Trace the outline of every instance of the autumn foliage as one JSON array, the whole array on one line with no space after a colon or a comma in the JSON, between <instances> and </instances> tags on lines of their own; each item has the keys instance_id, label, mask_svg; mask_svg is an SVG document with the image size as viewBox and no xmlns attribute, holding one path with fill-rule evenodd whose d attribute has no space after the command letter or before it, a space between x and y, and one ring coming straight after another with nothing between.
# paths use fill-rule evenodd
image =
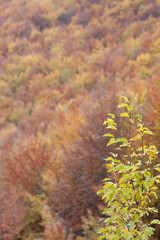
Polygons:
<instances>
[{"instance_id":1,"label":"autumn foliage","mask_svg":"<svg viewBox=\"0 0 160 240\"><path fill-rule=\"evenodd\" d=\"M143 115L145 123L154 134L152 140L159 150L160 113L159 80L160 44L160 0L154 0L120 0L89 0L37 0L0 0L0 190L0 238L7 240L37 240L54 240L93 239L97 238L95 226L101 225L103 203L96 193L101 186L106 172L104 159L107 153L106 142L102 136L105 132L105 128L102 124L108 113L113 111L120 129L126 130L125 123L119 119L116 108L120 94L128 97L135 109ZM154 239L159 239L160 232L157 226ZM159 200L151 202L159 207Z\"/></svg>"}]
</instances>

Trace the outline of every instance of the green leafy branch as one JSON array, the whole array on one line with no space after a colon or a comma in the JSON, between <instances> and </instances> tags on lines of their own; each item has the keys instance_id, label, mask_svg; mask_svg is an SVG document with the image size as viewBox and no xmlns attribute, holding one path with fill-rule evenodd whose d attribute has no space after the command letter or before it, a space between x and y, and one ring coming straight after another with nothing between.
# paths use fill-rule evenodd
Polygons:
<instances>
[{"instance_id":1,"label":"green leafy branch","mask_svg":"<svg viewBox=\"0 0 160 240\"><path fill-rule=\"evenodd\" d=\"M138 114L133 118L133 110L127 97L122 96L123 102L118 105L118 108L123 110L120 114L120 118L125 118L128 123L128 129L126 130L128 137L122 137L116 138L118 129L114 114L110 113L107 119L103 123L109 131L103 136L108 138L107 147L114 149L106 159L106 167L112 175L112 179L106 178L104 180L104 184L103 188L97 192L102 195L102 198L106 205L103 213L107 215L105 222L105 227L98 231L100 235L99 240L104 239L112 239L116 240L125 239L129 240L133 239L137 240L141 239L146 240L153 235L154 231L152 224L160 224L160 220L156 219L147 224L143 221L144 217L148 216L153 213L159 211L153 207L148 207L153 198L157 198L157 185L160 181L160 175L153 175L152 170L153 163L155 169L160 173L160 164L156 165L155 162L158 152L155 146L144 144L144 137L153 134L144 124L142 116ZM132 129L135 129L134 136Z\"/></svg>"}]
</instances>

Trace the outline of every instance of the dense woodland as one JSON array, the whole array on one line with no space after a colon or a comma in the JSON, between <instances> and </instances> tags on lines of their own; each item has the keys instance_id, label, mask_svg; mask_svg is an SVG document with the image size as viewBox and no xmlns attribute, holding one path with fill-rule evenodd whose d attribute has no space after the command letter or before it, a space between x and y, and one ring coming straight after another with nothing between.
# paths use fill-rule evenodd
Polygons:
<instances>
[{"instance_id":1,"label":"dense woodland","mask_svg":"<svg viewBox=\"0 0 160 240\"><path fill-rule=\"evenodd\" d=\"M102 137L106 130L103 124L108 112L116 113L116 108L120 95L126 95L134 106L144 117L145 123L154 134L148 141L152 141L160 151L160 8L160 0L4 0L0 0L0 191L0 240L97 240L97 228L102 225L103 215L102 216L103 203L96 192L102 185L102 181L108 173L104 165L104 159L109 151L106 147L107 140ZM154 239L160 239L160 230L157 226ZM160 199L150 203L160 209ZM119 128L126 129L119 120Z\"/></svg>"}]
</instances>

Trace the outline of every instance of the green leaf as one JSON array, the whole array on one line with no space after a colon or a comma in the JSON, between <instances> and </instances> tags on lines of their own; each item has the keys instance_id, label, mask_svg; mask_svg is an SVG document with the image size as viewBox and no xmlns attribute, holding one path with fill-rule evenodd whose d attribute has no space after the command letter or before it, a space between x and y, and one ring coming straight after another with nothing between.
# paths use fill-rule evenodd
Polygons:
<instances>
[{"instance_id":1,"label":"green leaf","mask_svg":"<svg viewBox=\"0 0 160 240\"><path fill-rule=\"evenodd\" d=\"M129 174L126 174L124 175L120 178L119 183L122 183L123 182L127 179L129 179Z\"/></svg>"},{"instance_id":2,"label":"green leaf","mask_svg":"<svg viewBox=\"0 0 160 240\"><path fill-rule=\"evenodd\" d=\"M109 178L105 178L105 179L101 181L111 181L111 179Z\"/></svg>"},{"instance_id":3,"label":"green leaf","mask_svg":"<svg viewBox=\"0 0 160 240\"><path fill-rule=\"evenodd\" d=\"M137 192L135 196L137 201L139 202L140 200L140 192Z\"/></svg>"},{"instance_id":4,"label":"green leaf","mask_svg":"<svg viewBox=\"0 0 160 240\"><path fill-rule=\"evenodd\" d=\"M147 210L152 213L154 212L157 213L159 211L154 207L148 207Z\"/></svg>"},{"instance_id":5,"label":"green leaf","mask_svg":"<svg viewBox=\"0 0 160 240\"><path fill-rule=\"evenodd\" d=\"M131 107L133 106L129 106L127 107L128 111L130 111L131 112L133 108Z\"/></svg>"},{"instance_id":6,"label":"green leaf","mask_svg":"<svg viewBox=\"0 0 160 240\"><path fill-rule=\"evenodd\" d=\"M120 138L116 139L116 142L127 142L127 139L123 138Z\"/></svg>"},{"instance_id":7,"label":"green leaf","mask_svg":"<svg viewBox=\"0 0 160 240\"><path fill-rule=\"evenodd\" d=\"M125 113L121 113L120 116L121 117L129 117L129 116L128 112L123 112Z\"/></svg>"},{"instance_id":8,"label":"green leaf","mask_svg":"<svg viewBox=\"0 0 160 240\"><path fill-rule=\"evenodd\" d=\"M116 194L113 192L110 194L109 200L111 203L114 199Z\"/></svg>"},{"instance_id":9,"label":"green leaf","mask_svg":"<svg viewBox=\"0 0 160 240\"><path fill-rule=\"evenodd\" d=\"M125 102L129 102L128 98L124 96L121 96L121 98L123 98Z\"/></svg>"},{"instance_id":10,"label":"green leaf","mask_svg":"<svg viewBox=\"0 0 160 240\"><path fill-rule=\"evenodd\" d=\"M141 120L142 120L142 116L138 114L136 116Z\"/></svg>"},{"instance_id":11,"label":"green leaf","mask_svg":"<svg viewBox=\"0 0 160 240\"><path fill-rule=\"evenodd\" d=\"M112 218L108 218L104 221L108 224L110 223L114 220Z\"/></svg>"},{"instance_id":12,"label":"green leaf","mask_svg":"<svg viewBox=\"0 0 160 240\"><path fill-rule=\"evenodd\" d=\"M136 136L130 139L130 141L134 141L141 140L141 136L142 135L138 134Z\"/></svg>"},{"instance_id":13,"label":"green leaf","mask_svg":"<svg viewBox=\"0 0 160 240\"><path fill-rule=\"evenodd\" d=\"M144 131L143 134L153 135L153 133L152 132L148 130L149 131Z\"/></svg>"},{"instance_id":14,"label":"green leaf","mask_svg":"<svg viewBox=\"0 0 160 240\"><path fill-rule=\"evenodd\" d=\"M116 169L118 171L124 169L125 169L125 167L120 165L121 166L117 166Z\"/></svg>"},{"instance_id":15,"label":"green leaf","mask_svg":"<svg viewBox=\"0 0 160 240\"><path fill-rule=\"evenodd\" d=\"M122 103L118 105L118 108L120 108L124 107L128 108L128 104L124 103Z\"/></svg>"},{"instance_id":16,"label":"green leaf","mask_svg":"<svg viewBox=\"0 0 160 240\"><path fill-rule=\"evenodd\" d=\"M108 212L113 212L113 209L111 208L106 208L103 212L103 214L110 213Z\"/></svg>"},{"instance_id":17,"label":"green leaf","mask_svg":"<svg viewBox=\"0 0 160 240\"><path fill-rule=\"evenodd\" d=\"M112 134L108 133L107 133L102 136L104 137L114 137Z\"/></svg>"},{"instance_id":18,"label":"green leaf","mask_svg":"<svg viewBox=\"0 0 160 240\"><path fill-rule=\"evenodd\" d=\"M135 222L133 221L129 221L129 224L127 225L131 226L135 225Z\"/></svg>"},{"instance_id":19,"label":"green leaf","mask_svg":"<svg viewBox=\"0 0 160 240\"><path fill-rule=\"evenodd\" d=\"M108 157L104 160L108 161L112 161L115 160L111 157Z\"/></svg>"},{"instance_id":20,"label":"green leaf","mask_svg":"<svg viewBox=\"0 0 160 240\"><path fill-rule=\"evenodd\" d=\"M111 125L117 125L117 123L111 118L107 118L107 120L105 120L103 124L106 125L106 124Z\"/></svg>"},{"instance_id":21,"label":"green leaf","mask_svg":"<svg viewBox=\"0 0 160 240\"><path fill-rule=\"evenodd\" d=\"M108 152L115 158L119 155L114 153L112 153L114 152Z\"/></svg>"},{"instance_id":22,"label":"green leaf","mask_svg":"<svg viewBox=\"0 0 160 240\"><path fill-rule=\"evenodd\" d=\"M115 167L113 167L109 169L108 172L111 172L115 170Z\"/></svg>"},{"instance_id":23,"label":"green leaf","mask_svg":"<svg viewBox=\"0 0 160 240\"><path fill-rule=\"evenodd\" d=\"M100 240L106 239L107 235L102 235L97 239ZM100 233L99 230L98 233Z\"/></svg>"},{"instance_id":24,"label":"green leaf","mask_svg":"<svg viewBox=\"0 0 160 240\"><path fill-rule=\"evenodd\" d=\"M103 123L103 125L106 125L107 123L106 119Z\"/></svg>"},{"instance_id":25,"label":"green leaf","mask_svg":"<svg viewBox=\"0 0 160 240\"><path fill-rule=\"evenodd\" d=\"M112 125L109 125L105 128L110 129L117 130L117 128L116 127Z\"/></svg>"},{"instance_id":26,"label":"green leaf","mask_svg":"<svg viewBox=\"0 0 160 240\"><path fill-rule=\"evenodd\" d=\"M104 187L108 188L109 187L114 186L114 183L110 181L107 182L106 181Z\"/></svg>"},{"instance_id":27,"label":"green leaf","mask_svg":"<svg viewBox=\"0 0 160 240\"><path fill-rule=\"evenodd\" d=\"M149 227L145 227L144 231L145 229L144 233L145 231L145 235L151 236L153 234L154 230L153 228ZM147 238L149 237L145 238L145 239L149 239ZM142 239L143 239L143 238L142 237Z\"/></svg>"},{"instance_id":28,"label":"green leaf","mask_svg":"<svg viewBox=\"0 0 160 240\"><path fill-rule=\"evenodd\" d=\"M155 218L152 222L151 220L151 224L160 224L160 220L156 219Z\"/></svg>"},{"instance_id":29,"label":"green leaf","mask_svg":"<svg viewBox=\"0 0 160 240\"><path fill-rule=\"evenodd\" d=\"M108 143L107 146L107 147L115 143L116 143L116 142L115 138L111 138Z\"/></svg>"},{"instance_id":30,"label":"green leaf","mask_svg":"<svg viewBox=\"0 0 160 240\"><path fill-rule=\"evenodd\" d=\"M129 146L129 145L128 141L124 141L123 144L120 145L120 148Z\"/></svg>"},{"instance_id":31,"label":"green leaf","mask_svg":"<svg viewBox=\"0 0 160 240\"><path fill-rule=\"evenodd\" d=\"M130 119L130 121L133 125L134 123L134 119Z\"/></svg>"},{"instance_id":32,"label":"green leaf","mask_svg":"<svg viewBox=\"0 0 160 240\"><path fill-rule=\"evenodd\" d=\"M157 200L158 198L156 192L153 191L149 193L152 194L154 195Z\"/></svg>"},{"instance_id":33,"label":"green leaf","mask_svg":"<svg viewBox=\"0 0 160 240\"><path fill-rule=\"evenodd\" d=\"M109 113L110 114L106 114L108 115L112 118L114 119L115 118L115 114Z\"/></svg>"},{"instance_id":34,"label":"green leaf","mask_svg":"<svg viewBox=\"0 0 160 240\"><path fill-rule=\"evenodd\" d=\"M104 191L103 189L102 189L98 191L97 194L98 195L105 192Z\"/></svg>"}]
</instances>

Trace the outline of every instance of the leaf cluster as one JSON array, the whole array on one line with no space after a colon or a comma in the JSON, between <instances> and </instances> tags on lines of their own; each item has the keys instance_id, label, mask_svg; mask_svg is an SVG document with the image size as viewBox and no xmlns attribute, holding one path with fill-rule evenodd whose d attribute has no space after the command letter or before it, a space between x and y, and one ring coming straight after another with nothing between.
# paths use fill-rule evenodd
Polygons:
<instances>
[{"instance_id":1,"label":"leaf cluster","mask_svg":"<svg viewBox=\"0 0 160 240\"><path fill-rule=\"evenodd\" d=\"M157 183L159 183L160 175L153 175L152 166L159 172L159 165L155 164L154 163L158 153L156 147L151 145L145 145L144 140L145 136L152 135L152 133L148 128L144 126L143 120L141 115L137 114L135 119L133 116L133 111L128 99L122 96L123 102L117 106L124 111L120 113L120 117L125 117L129 123L129 137L123 138L125 137L116 138L117 127L116 129L115 115L109 113L109 118L103 122L107 127L107 131L109 129L113 130L113 134L107 133L103 136L110 138L107 146L116 145L115 152L110 152L110 156L105 159L107 163L108 172L112 172L113 179L105 178L103 189L98 191L98 194L102 194L102 198L105 203L106 207L102 213L109 215L105 221L105 228L99 230L100 235L99 240L104 239L137 239L149 239L149 237L153 235L154 231L153 224L160 224L160 220L156 219L147 223L143 222L145 217L158 212L156 208L149 206L153 198L157 198ZM132 135L133 124L136 125L136 133ZM123 161L122 154L124 154L125 161Z\"/></svg>"}]
</instances>

